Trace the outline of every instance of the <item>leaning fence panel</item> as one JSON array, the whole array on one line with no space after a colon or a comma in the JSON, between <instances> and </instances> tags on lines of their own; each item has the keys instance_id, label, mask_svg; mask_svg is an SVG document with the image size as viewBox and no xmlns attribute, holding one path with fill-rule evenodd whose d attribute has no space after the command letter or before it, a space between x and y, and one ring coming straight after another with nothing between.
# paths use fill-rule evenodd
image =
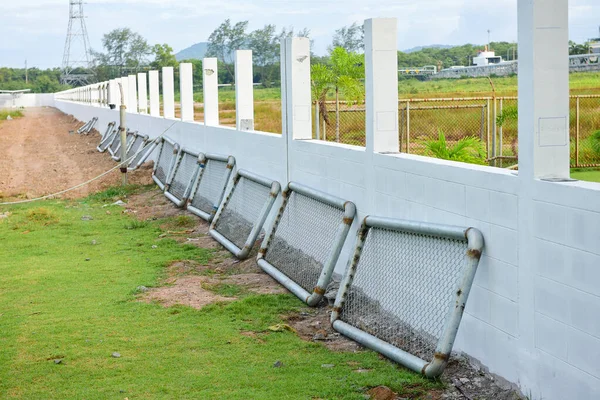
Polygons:
<instances>
[{"instance_id":1,"label":"leaning fence panel","mask_svg":"<svg viewBox=\"0 0 600 400\"><path fill-rule=\"evenodd\" d=\"M168 182L165 188L165 196L179 207L181 207L186 204L192 186L195 181L197 175L200 168L200 161L199 154L184 148L178 154L172 172L168 178Z\"/></svg>"},{"instance_id":2,"label":"leaning fence panel","mask_svg":"<svg viewBox=\"0 0 600 400\"><path fill-rule=\"evenodd\" d=\"M325 293L349 230L356 213L355 205L351 202L324 193L297 183L291 182L283 193L283 203L269 233L262 246L258 256L259 266L309 305L313 306L319 303Z\"/></svg>"},{"instance_id":3,"label":"leaning fence panel","mask_svg":"<svg viewBox=\"0 0 600 400\"><path fill-rule=\"evenodd\" d=\"M331 319L334 329L397 362L428 377L437 377L442 373L448 361L476 271L483 246L483 236L475 229L368 216L359 230L355 251L341 283Z\"/></svg>"},{"instance_id":4,"label":"leaning fence panel","mask_svg":"<svg viewBox=\"0 0 600 400\"><path fill-rule=\"evenodd\" d=\"M199 216L208 222L212 221L224 197L225 191L235 164L235 158L231 156L230 157L212 154L200 154L200 170L195 181L188 203L187 209L191 212Z\"/></svg>"},{"instance_id":5,"label":"leaning fence panel","mask_svg":"<svg viewBox=\"0 0 600 400\"><path fill-rule=\"evenodd\" d=\"M175 162L179 149L179 145L167 137L162 137L160 142L158 156L154 166L153 174L152 178L162 191L164 190L170 176L170 173Z\"/></svg>"},{"instance_id":6,"label":"leaning fence panel","mask_svg":"<svg viewBox=\"0 0 600 400\"><path fill-rule=\"evenodd\" d=\"M98 144L97 149L99 152L105 152L112 144L119 133L119 131L118 127L113 129L111 133L110 133L101 139L99 146Z\"/></svg>"},{"instance_id":7,"label":"leaning fence panel","mask_svg":"<svg viewBox=\"0 0 600 400\"><path fill-rule=\"evenodd\" d=\"M143 135L136 132L133 136L132 140L127 149L126 160L133 160L136 155L143 150L149 139L147 135Z\"/></svg>"},{"instance_id":8,"label":"leaning fence panel","mask_svg":"<svg viewBox=\"0 0 600 400\"><path fill-rule=\"evenodd\" d=\"M113 121L108 124L107 127L106 131L102 134L101 139L101 141L111 135L116 128L116 122Z\"/></svg>"},{"instance_id":9,"label":"leaning fence panel","mask_svg":"<svg viewBox=\"0 0 600 400\"><path fill-rule=\"evenodd\" d=\"M93 118L77 130L78 135L79 134L89 134L95 125L98 119L97 117L93 117Z\"/></svg>"},{"instance_id":10,"label":"leaning fence panel","mask_svg":"<svg viewBox=\"0 0 600 400\"><path fill-rule=\"evenodd\" d=\"M244 170L239 170L235 175L232 186L212 221L209 233L214 238L231 252L239 259L247 258L255 244L275 200L281 190L279 183Z\"/></svg>"},{"instance_id":11,"label":"leaning fence panel","mask_svg":"<svg viewBox=\"0 0 600 400\"><path fill-rule=\"evenodd\" d=\"M161 141L160 139L156 139L151 142L146 142L130 161L128 167L128 171L133 171L139 168L143 164L144 164L160 143Z\"/></svg>"},{"instance_id":12,"label":"leaning fence panel","mask_svg":"<svg viewBox=\"0 0 600 400\"><path fill-rule=\"evenodd\" d=\"M109 152L110 152L113 160L118 162L121 161L121 141L120 134L117 141L113 151L113 148L109 148ZM128 131L126 134L126 140L125 144L127 149L131 146L137 133L138 132L134 132Z\"/></svg>"}]
</instances>

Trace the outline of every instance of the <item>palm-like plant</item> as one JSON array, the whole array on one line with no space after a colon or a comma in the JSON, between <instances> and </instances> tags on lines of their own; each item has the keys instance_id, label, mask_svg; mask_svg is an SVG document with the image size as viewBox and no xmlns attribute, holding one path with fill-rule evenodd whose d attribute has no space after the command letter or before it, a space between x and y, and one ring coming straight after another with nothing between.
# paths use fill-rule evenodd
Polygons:
<instances>
[{"instance_id":1,"label":"palm-like plant","mask_svg":"<svg viewBox=\"0 0 600 400\"><path fill-rule=\"evenodd\" d=\"M472 137L467 137L459 140L452 145L449 145L443 132L439 131L437 140L427 141L425 143L426 148L431 155L437 158L448 160L463 162L482 165L486 164L485 149L484 145L478 138Z\"/></svg>"},{"instance_id":2,"label":"palm-like plant","mask_svg":"<svg viewBox=\"0 0 600 400\"><path fill-rule=\"evenodd\" d=\"M340 46L332 50L329 64L316 64L311 67L313 98L319 105L319 110L326 123L329 124L325 102L327 95L330 90L334 90L336 99L336 139L339 143L339 99L341 94L348 102L357 102L363 100L365 91L362 80L364 79L364 55L356 53L349 52Z\"/></svg>"}]
</instances>

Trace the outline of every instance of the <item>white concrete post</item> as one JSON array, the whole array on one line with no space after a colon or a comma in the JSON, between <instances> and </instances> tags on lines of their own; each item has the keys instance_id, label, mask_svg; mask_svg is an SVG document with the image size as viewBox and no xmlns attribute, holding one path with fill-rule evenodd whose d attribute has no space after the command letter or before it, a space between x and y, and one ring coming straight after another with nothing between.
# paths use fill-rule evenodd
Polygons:
<instances>
[{"instance_id":1,"label":"white concrete post","mask_svg":"<svg viewBox=\"0 0 600 400\"><path fill-rule=\"evenodd\" d=\"M160 104L159 81L159 71L149 71L149 83L150 105L150 116L160 116Z\"/></svg>"},{"instance_id":2,"label":"white concrete post","mask_svg":"<svg viewBox=\"0 0 600 400\"><path fill-rule=\"evenodd\" d=\"M193 65L190 63L180 63L180 92L181 114L182 121L194 121L194 110L193 87Z\"/></svg>"},{"instance_id":3,"label":"white concrete post","mask_svg":"<svg viewBox=\"0 0 600 400\"><path fill-rule=\"evenodd\" d=\"M570 174L569 167L570 158L569 131L569 76L568 43L568 0L546 0L542 1L518 1L518 31L519 53L518 78L519 86L519 175L531 178L568 178Z\"/></svg>"},{"instance_id":4,"label":"white concrete post","mask_svg":"<svg viewBox=\"0 0 600 400\"><path fill-rule=\"evenodd\" d=\"M235 83L236 105L236 124L237 130L244 131L254 130L254 108L253 85L253 71L252 50L237 50L235 57Z\"/></svg>"},{"instance_id":5,"label":"white concrete post","mask_svg":"<svg viewBox=\"0 0 600 400\"><path fill-rule=\"evenodd\" d=\"M219 126L219 111L218 88L218 64L216 58L204 58L203 63L203 86L204 108L204 121L205 125L215 126Z\"/></svg>"},{"instance_id":6,"label":"white concrete post","mask_svg":"<svg viewBox=\"0 0 600 400\"><path fill-rule=\"evenodd\" d=\"M174 71L173 67L163 67L162 72L163 97L164 117L171 119L175 118L174 91Z\"/></svg>"},{"instance_id":7,"label":"white concrete post","mask_svg":"<svg viewBox=\"0 0 600 400\"><path fill-rule=\"evenodd\" d=\"M129 98L128 111L132 113L137 113L138 111L137 92L137 76L135 75L130 75L128 76L129 84Z\"/></svg>"},{"instance_id":8,"label":"white concrete post","mask_svg":"<svg viewBox=\"0 0 600 400\"><path fill-rule=\"evenodd\" d=\"M122 93L123 99L122 103L127 107L128 111L129 109L129 103L130 105L129 98L130 93L129 88L129 79L126 77L124 77L119 79L122 87L123 95ZM119 91L118 96L121 97L121 93L119 89Z\"/></svg>"},{"instance_id":9,"label":"white concrete post","mask_svg":"<svg viewBox=\"0 0 600 400\"><path fill-rule=\"evenodd\" d=\"M113 79L109 81L109 104L115 104L117 108L120 106L120 98L118 94L118 90L119 90L118 86L117 79Z\"/></svg>"},{"instance_id":10,"label":"white concrete post","mask_svg":"<svg viewBox=\"0 0 600 400\"><path fill-rule=\"evenodd\" d=\"M298 139L312 139L311 89L310 56L310 39L295 37L286 39L285 50L286 54L285 67L286 90L285 91L287 108L286 113L287 124L286 130L289 140Z\"/></svg>"},{"instance_id":11,"label":"white concrete post","mask_svg":"<svg viewBox=\"0 0 600 400\"><path fill-rule=\"evenodd\" d=\"M147 75L144 73L138 73L137 80L138 78L138 108L140 113L148 114L148 110Z\"/></svg>"},{"instance_id":12,"label":"white concrete post","mask_svg":"<svg viewBox=\"0 0 600 400\"><path fill-rule=\"evenodd\" d=\"M366 103L366 147L368 152L399 152L398 117L397 29L397 20L393 18L366 19L364 26L365 34L365 71Z\"/></svg>"}]
</instances>

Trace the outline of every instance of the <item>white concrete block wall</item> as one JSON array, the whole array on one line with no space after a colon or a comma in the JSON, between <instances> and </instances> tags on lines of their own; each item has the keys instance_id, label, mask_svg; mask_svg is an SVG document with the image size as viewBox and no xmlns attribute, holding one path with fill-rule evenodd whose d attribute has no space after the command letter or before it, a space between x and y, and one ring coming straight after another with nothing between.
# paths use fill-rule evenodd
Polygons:
<instances>
[{"instance_id":1,"label":"white concrete block wall","mask_svg":"<svg viewBox=\"0 0 600 400\"><path fill-rule=\"evenodd\" d=\"M286 42L282 56L285 82L282 90L285 131L283 135L247 131L143 115L128 115L128 126L154 138L175 122L168 135L183 146L198 150L236 156L237 166L285 183L292 180L352 201L358 206L358 221L367 214L475 227L483 232L486 244L454 348L479 360L493 372L516 384L533 399L555 400L600 398L600 368L596 362L600 352L600 214L600 185L591 183L554 183L534 179L546 163L525 163L525 172L516 173L494 168L456 163L412 155L380 153L372 146L366 148L311 140L305 118L296 119L306 100L306 86L310 82L300 59L306 48L300 38ZM118 111L76 102L56 100L56 107L83 120L99 116L99 128L118 118ZM351 253L353 230L335 270L342 272ZM390 99L382 95L379 101L370 103L373 115L389 106ZM545 150L533 152L535 136L522 135L533 156L545 156ZM372 124L373 144L380 135L387 135ZM381 21L367 23L370 38ZM530 105L537 95L531 92L525 103ZM371 87L376 88L378 76L373 73ZM367 57L368 63L377 63L376 57Z\"/></svg>"}]
</instances>

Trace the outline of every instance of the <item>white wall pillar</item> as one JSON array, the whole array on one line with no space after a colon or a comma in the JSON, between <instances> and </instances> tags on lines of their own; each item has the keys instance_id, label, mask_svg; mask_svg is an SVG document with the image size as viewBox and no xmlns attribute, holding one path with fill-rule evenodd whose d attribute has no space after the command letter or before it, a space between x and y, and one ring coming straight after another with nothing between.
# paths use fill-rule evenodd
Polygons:
<instances>
[{"instance_id":1,"label":"white wall pillar","mask_svg":"<svg viewBox=\"0 0 600 400\"><path fill-rule=\"evenodd\" d=\"M398 115L398 76L397 67L398 63L397 46L397 20L392 18L367 19L364 24L365 36L365 70L366 102L366 147L368 152L399 152Z\"/></svg>"},{"instance_id":2,"label":"white wall pillar","mask_svg":"<svg viewBox=\"0 0 600 400\"><path fill-rule=\"evenodd\" d=\"M150 115L155 116L160 116L160 103L159 80L159 71L149 71L149 84L150 106Z\"/></svg>"},{"instance_id":3,"label":"white wall pillar","mask_svg":"<svg viewBox=\"0 0 600 400\"><path fill-rule=\"evenodd\" d=\"M137 76L135 75L130 75L128 76L129 84L129 96L128 100L129 102L128 107L128 111L132 113L136 113L138 112L137 89Z\"/></svg>"},{"instance_id":4,"label":"white wall pillar","mask_svg":"<svg viewBox=\"0 0 600 400\"><path fill-rule=\"evenodd\" d=\"M285 91L286 101L286 129L283 131L287 133L289 140L298 139L312 139L311 86L310 59L310 40L307 38L294 37L285 39L285 73L286 87Z\"/></svg>"},{"instance_id":5,"label":"white wall pillar","mask_svg":"<svg viewBox=\"0 0 600 400\"><path fill-rule=\"evenodd\" d=\"M236 105L236 126L238 130L245 131L254 130L254 122L253 69L252 50L237 50L235 57L235 83Z\"/></svg>"},{"instance_id":6,"label":"white wall pillar","mask_svg":"<svg viewBox=\"0 0 600 400\"><path fill-rule=\"evenodd\" d=\"M568 44L568 0L557 0L529 1L519 0L518 5L518 30L519 52L518 78L519 86L519 175L529 178L568 178L570 174L569 167L570 150L569 137L569 77Z\"/></svg>"},{"instance_id":7,"label":"white wall pillar","mask_svg":"<svg viewBox=\"0 0 600 400\"><path fill-rule=\"evenodd\" d=\"M123 100L122 102L126 107L129 112L129 103L130 105L129 98L130 93L129 88L129 79L126 77L122 77L124 78L120 78L120 82L122 89L122 95L119 91L119 96L122 96Z\"/></svg>"},{"instance_id":8,"label":"white wall pillar","mask_svg":"<svg viewBox=\"0 0 600 400\"><path fill-rule=\"evenodd\" d=\"M194 121L194 110L193 87L193 65L190 63L180 63L180 92L181 114L182 121Z\"/></svg>"},{"instance_id":9,"label":"white wall pillar","mask_svg":"<svg viewBox=\"0 0 600 400\"><path fill-rule=\"evenodd\" d=\"M140 113L148 114L148 110L147 75L144 73L138 73L137 77L138 81L138 108Z\"/></svg>"},{"instance_id":10,"label":"white wall pillar","mask_svg":"<svg viewBox=\"0 0 600 400\"><path fill-rule=\"evenodd\" d=\"M174 91L174 71L173 67L163 67L162 72L163 97L164 117L172 119L175 118Z\"/></svg>"},{"instance_id":11,"label":"white wall pillar","mask_svg":"<svg viewBox=\"0 0 600 400\"><path fill-rule=\"evenodd\" d=\"M218 88L218 64L216 58L204 58L203 63L203 86L204 108L204 121L205 125L215 126L219 126L219 111Z\"/></svg>"}]
</instances>

